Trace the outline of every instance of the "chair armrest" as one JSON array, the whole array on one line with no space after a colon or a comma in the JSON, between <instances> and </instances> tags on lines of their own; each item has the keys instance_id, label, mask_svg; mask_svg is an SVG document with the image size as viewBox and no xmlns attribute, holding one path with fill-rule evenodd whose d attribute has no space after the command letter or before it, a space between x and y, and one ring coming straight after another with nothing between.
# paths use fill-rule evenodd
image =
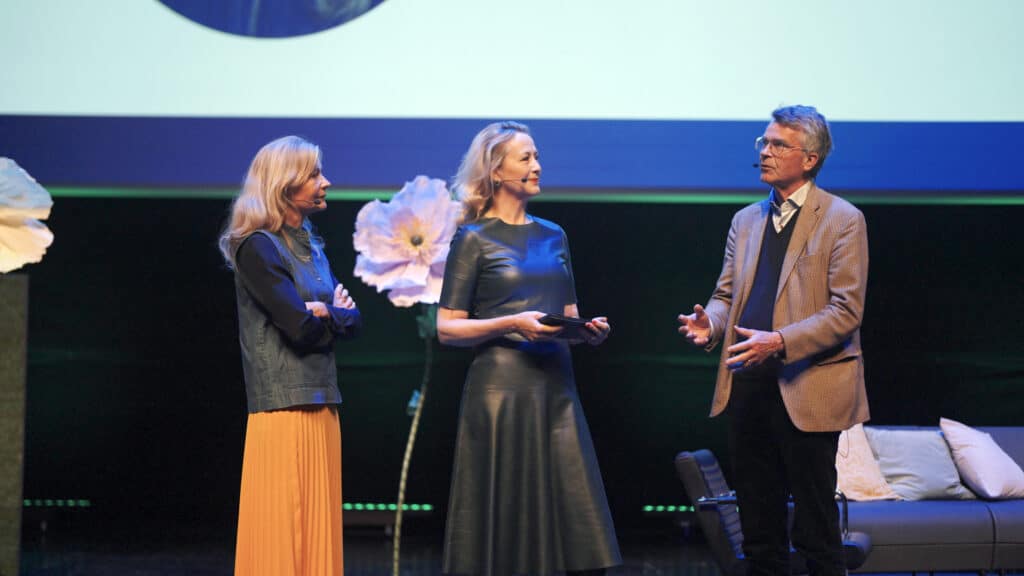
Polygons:
<instances>
[{"instance_id":1,"label":"chair armrest","mask_svg":"<svg viewBox=\"0 0 1024 576\"><path fill-rule=\"evenodd\" d=\"M723 505L731 504L735 505L737 501L735 491L731 491L715 496L702 496L694 503L696 508L701 511L712 510L717 510L718 506Z\"/></svg>"},{"instance_id":2,"label":"chair armrest","mask_svg":"<svg viewBox=\"0 0 1024 576\"><path fill-rule=\"evenodd\" d=\"M841 534L843 539L846 540L849 533L848 500L846 496L842 491L837 489L835 493L835 498L840 504L840 518Z\"/></svg>"}]
</instances>

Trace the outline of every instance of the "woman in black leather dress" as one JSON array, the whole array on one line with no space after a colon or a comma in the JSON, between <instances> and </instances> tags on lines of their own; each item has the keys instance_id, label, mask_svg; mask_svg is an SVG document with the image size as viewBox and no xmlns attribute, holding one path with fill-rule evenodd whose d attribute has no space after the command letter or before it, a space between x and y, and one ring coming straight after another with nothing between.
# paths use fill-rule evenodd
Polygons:
<instances>
[{"instance_id":1,"label":"woman in black leather dress","mask_svg":"<svg viewBox=\"0 0 1024 576\"><path fill-rule=\"evenodd\" d=\"M447 574L501 575L566 573L595 574L622 563L594 450L575 386L569 345L575 342L562 337L563 328L538 322L546 313L579 317L567 239L560 226L526 213L527 201L540 192L540 166L537 150L526 126L509 121L489 125L474 138L453 184L464 205L463 223L454 236L446 266L437 324L440 342L451 345L475 347L476 354L468 373L463 392L445 538L443 572ZM611 329L605 317L590 319L577 337L595 346L604 341Z\"/></svg>"}]
</instances>

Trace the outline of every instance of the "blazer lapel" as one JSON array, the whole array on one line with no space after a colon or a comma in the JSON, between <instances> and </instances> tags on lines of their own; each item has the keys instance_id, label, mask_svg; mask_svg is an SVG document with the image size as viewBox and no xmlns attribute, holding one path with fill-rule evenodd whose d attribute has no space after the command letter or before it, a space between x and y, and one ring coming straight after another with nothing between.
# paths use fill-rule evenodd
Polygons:
<instances>
[{"instance_id":1,"label":"blazer lapel","mask_svg":"<svg viewBox=\"0 0 1024 576\"><path fill-rule=\"evenodd\" d=\"M817 187L813 183L808 191L806 200L797 217L795 225L781 270L776 298L778 300L798 259L803 253L805 247L821 216L821 196Z\"/></svg>"},{"instance_id":2,"label":"blazer lapel","mask_svg":"<svg viewBox=\"0 0 1024 576\"><path fill-rule=\"evenodd\" d=\"M741 255L742 259L742 265L739 270L740 275L739 282L740 290L738 294L736 310L743 310L751 289L756 274L756 270L770 210L770 202L766 199L759 204L760 209L755 216L751 216L749 222L744 223L740 228L749 234L744 243L745 253Z\"/></svg>"}]
</instances>

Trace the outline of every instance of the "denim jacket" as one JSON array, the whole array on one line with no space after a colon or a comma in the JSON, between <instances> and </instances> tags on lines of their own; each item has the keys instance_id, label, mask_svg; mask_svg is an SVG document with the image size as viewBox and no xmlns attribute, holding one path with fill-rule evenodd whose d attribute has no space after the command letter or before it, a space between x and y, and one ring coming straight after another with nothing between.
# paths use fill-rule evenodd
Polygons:
<instances>
[{"instance_id":1,"label":"denim jacket","mask_svg":"<svg viewBox=\"0 0 1024 576\"><path fill-rule=\"evenodd\" d=\"M310 346L291 341L284 332L274 325L266 310L243 285L240 275L236 272L235 279L241 350L249 413L280 409L300 405L341 404L341 395L337 385L337 372L333 348L334 336L328 336L329 342ZM296 289L303 301L319 301L329 303L333 300L334 279L325 255L319 247L310 245L308 228L282 230L280 235L261 230L253 234L261 234L272 241L292 278ZM337 331L330 320L325 320L332 331ZM283 234L288 234L291 245L286 244Z\"/></svg>"}]
</instances>

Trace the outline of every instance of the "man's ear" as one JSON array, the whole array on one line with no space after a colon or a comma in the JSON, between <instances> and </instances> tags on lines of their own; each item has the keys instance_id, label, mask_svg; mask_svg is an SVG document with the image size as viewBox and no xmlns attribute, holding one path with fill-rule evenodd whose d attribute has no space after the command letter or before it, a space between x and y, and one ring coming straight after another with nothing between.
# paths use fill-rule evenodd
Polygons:
<instances>
[{"instance_id":1,"label":"man's ear","mask_svg":"<svg viewBox=\"0 0 1024 576\"><path fill-rule=\"evenodd\" d=\"M805 155L803 162L803 170L806 172L811 172L818 163L820 158L819 154L814 152L810 152Z\"/></svg>"}]
</instances>

